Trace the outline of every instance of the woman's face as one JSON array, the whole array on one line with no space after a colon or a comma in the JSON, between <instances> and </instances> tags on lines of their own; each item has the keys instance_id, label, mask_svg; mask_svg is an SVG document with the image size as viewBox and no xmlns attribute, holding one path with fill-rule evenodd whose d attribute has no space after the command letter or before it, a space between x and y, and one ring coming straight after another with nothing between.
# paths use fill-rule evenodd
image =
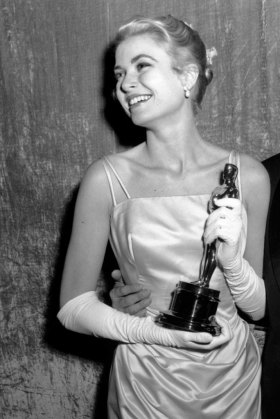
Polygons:
<instances>
[{"instance_id":1,"label":"woman's face","mask_svg":"<svg viewBox=\"0 0 280 419\"><path fill-rule=\"evenodd\" d=\"M116 94L119 101L125 111L136 125L143 126L148 128L159 122L164 123L168 123L173 120L176 121L181 112L185 111L184 107L186 102L184 95L183 84L179 73L172 68L173 63L170 56L166 51L163 44L156 42L150 35L138 35L129 38L124 41L117 47L116 54L115 74L116 80Z\"/></svg>"}]
</instances>

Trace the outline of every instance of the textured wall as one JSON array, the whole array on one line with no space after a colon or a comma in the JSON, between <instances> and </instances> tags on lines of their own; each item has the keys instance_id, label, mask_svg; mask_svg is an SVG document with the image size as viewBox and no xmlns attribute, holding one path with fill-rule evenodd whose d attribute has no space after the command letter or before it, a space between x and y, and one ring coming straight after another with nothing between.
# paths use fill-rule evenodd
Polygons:
<instances>
[{"instance_id":1,"label":"textured wall","mask_svg":"<svg viewBox=\"0 0 280 419\"><path fill-rule=\"evenodd\" d=\"M132 15L140 13L154 15L170 13L185 19L200 31L208 47L215 46L219 53L214 63L214 79L208 90L198 122L203 137L229 148L235 147L262 160L280 151L279 133L280 89L279 80L280 58L278 47L280 40L280 4L278 0L172 0L0 0L0 139L1 163L0 184L1 196L0 219L1 239L0 260L1 264L0 335L1 354L0 377L0 419L45 419L102 418L106 393L106 378L113 345L62 330L55 318L62 265L69 236L76 193L82 174L90 162L119 148L118 136L127 135L119 141L125 145L135 133L131 130L123 132L118 111L109 104L104 115L104 96L111 82L108 76L108 60L104 60L104 49L119 24ZM111 259L109 254L104 267L104 276L110 269Z\"/></svg>"}]
</instances>

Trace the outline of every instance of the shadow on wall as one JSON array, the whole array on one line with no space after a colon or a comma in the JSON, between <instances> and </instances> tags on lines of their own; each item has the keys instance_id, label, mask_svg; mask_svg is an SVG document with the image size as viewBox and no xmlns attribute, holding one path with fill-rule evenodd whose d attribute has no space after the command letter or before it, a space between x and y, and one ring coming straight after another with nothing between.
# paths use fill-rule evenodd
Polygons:
<instances>
[{"instance_id":1,"label":"shadow on wall","mask_svg":"<svg viewBox=\"0 0 280 419\"><path fill-rule=\"evenodd\" d=\"M57 351L72 356L88 360L103 366L103 370L98 388L93 417L106 417L106 404L108 380L113 353L116 345L115 343L105 339L100 339L66 330L57 319L56 315L59 310L59 297L63 268L72 228L74 209L78 191L78 186L73 192L66 206L61 225L58 248L56 257L54 273L51 280L45 316L44 343L53 351ZM101 296L110 305L110 301L108 292L112 285L112 281L110 275L111 271L116 268L117 264L109 244L106 253L101 277L98 286Z\"/></svg>"}]
</instances>

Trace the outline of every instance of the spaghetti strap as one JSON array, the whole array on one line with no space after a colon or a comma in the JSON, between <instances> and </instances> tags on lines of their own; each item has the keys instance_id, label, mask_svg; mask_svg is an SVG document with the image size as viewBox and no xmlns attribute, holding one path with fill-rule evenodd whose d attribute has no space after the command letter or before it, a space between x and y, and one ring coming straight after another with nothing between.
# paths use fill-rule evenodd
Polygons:
<instances>
[{"instance_id":1,"label":"spaghetti strap","mask_svg":"<svg viewBox=\"0 0 280 419\"><path fill-rule=\"evenodd\" d=\"M241 179L240 160L240 155L238 151L232 150L229 155L229 160L228 158L229 163L234 164L237 166L238 170L237 180L238 184L237 186L239 191L239 198L241 201L242 203L242 194L241 183Z\"/></svg>"},{"instance_id":2,"label":"spaghetti strap","mask_svg":"<svg viewBox=\"0 0 280 419\"><path fill-rule=\"evenodd\" d=\"M115 207L117 203L116 200L113 187L111 176L107 166L104 159L102 161L107 178L109 185L113 202L113 204Z\"/></svg>"},{"instance_id":3,"label":"spaghetti strap","mask_svg":"<svg viewBox=\"0 0 280 419\"><path fill-rule=\"evenodd\" d=\"M114 174L121 187L127 198L128 199L130 199L131 198L122 180L113 166L109 159L105 156L103 158L103 163L106 173L109 183L111 191L114 204L115 205L116 205L116 201L115 194L114 192L112 179L109 171L107 165L108 165Z\"/></svg>"}]
</instances>

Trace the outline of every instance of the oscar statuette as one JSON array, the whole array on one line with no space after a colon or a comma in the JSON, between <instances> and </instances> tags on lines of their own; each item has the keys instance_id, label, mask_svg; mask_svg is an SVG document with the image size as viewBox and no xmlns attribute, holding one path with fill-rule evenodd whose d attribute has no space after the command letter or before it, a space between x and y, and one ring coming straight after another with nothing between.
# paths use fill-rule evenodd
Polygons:
<instances>
[{"instance_id":1,"label":"oscar statuette","mask_svg":"<svg viewBox=\"0 0 280 419\"><path fill-rule=\"evenodd\" d=\"M169 310L161 312L158 317L157 322L164 327L195 332L207 332L217 337L221 332L221 328L216 321L215 316L218 307L220 291L209 287L211 278L217 265L216 260L216 240L210 244L205 246L201 266L199 278L196 282L189 283L184 281L180 281L173 292ZM215 188L210 198L208 205L209 214L217 208L214 202L215 198L221 199L225 197L234 198L239 198L239 193L235 183L238 171L238 168L233 164L227 163L222 174L222 184Z\"/></svg>"}]
</instances>

